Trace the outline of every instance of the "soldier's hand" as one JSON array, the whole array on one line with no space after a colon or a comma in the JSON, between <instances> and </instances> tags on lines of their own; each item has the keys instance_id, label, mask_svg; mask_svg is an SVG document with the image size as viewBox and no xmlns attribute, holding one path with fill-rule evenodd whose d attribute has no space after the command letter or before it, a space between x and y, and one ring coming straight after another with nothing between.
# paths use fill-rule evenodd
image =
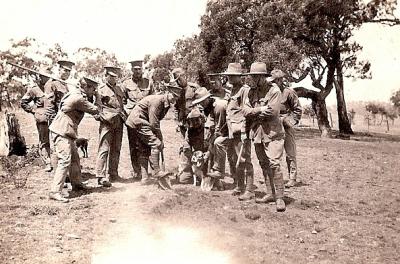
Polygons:
<instances>
[{"instance_id":1,"label":"soldier's hand","mask_svg":"<svg viewBox=\"0 0 400 264\"><path fill-rule=\"evenodd\" d=\"M242 112L244 116L244 117L248 118L246 117L251 117L251 116L255 114L253 113L253 108L248 107L244 107L243 109L242 107Z\"/></svg>"},{"instance_id":2,"label":"soldier's hand","mask_svg":"<svg viewBox=\"0 0 400 264\"><path fill-rule=\"evenodd\" d=\"M163 141L160 141L159 149L161 152L164 148L164 144Z\"/></svg>"},{"instance_id":3,"label":"soldier's hand","mask_svg":"<svg viewBox=\"0 0 400 264\"><path fill-rule=\"evenodd\" d=\"M241 141L244 142L249 139L248 138L248 137L246 132L241 132Z\"/></svg>"}]
</instances>

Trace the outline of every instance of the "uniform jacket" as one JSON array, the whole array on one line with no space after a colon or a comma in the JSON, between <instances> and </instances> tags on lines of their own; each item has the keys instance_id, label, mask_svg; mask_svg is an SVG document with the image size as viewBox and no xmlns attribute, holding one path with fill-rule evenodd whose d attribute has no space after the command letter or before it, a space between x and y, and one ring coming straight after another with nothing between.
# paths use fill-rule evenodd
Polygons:
<instances>
[{"instance_id":1,"label":"uniform jacket","mask_svg":"<svg viewBox=\"0 0 400 264\"><path fill-rule=\"evenodd\" d=\"M46 99L45 94L41 88L40 89L38 85L34 85L30 87L29 87L24 95L21 100L21 106L25 111L29 113L33 113L35 118L36 122L40 123L47 122L47 119L44 106L45 104ZM33 106L31 106L30 102L33 102Z\"/></svg>"},{"instance_id":2,"label":"uniform jacket","mask_svg":"<svg viewBox=\"0 0 400 264\"><path fill-rule=\"evenodd\" d=\"M208 117L206 122L205 127L210 128L210 129L215 131L214 133L227 137L228 135L228 129L226 117L226 112L228 101L220 98L217 98L213 103L213 110Z\"/></svg>"},{"instance_id":3,"label":"uniform jacket","mask_svg":"<svg viewBox=\"0 0 400 264\"><path fill-rule=\"evenodd\" d=\"M293 89L289 88L284 88L282 92L281 101L280 116L282 120L284 126L293 126L299 123L300 120L302 115L302 110L298 97L296 93Z\"/></svg>"},{"instance_id":4,"label":"uniform jacket","mask_svg":"<svg viewBox=\"0 0 400 264\"><path fill-rule=\"evenodd\" d=\"M284 130L279 116L281 104L281 92L279 88L276 84L272 84L271 86L247 90L241 90L244 104L244 107L253 108L258 108L259 110L258 114L249 118L246 118L246 122L243 131L250 132L250 138L256 143L267 143L273 140L279 139L283 139L284 135Z\"/></svg>"},{"instance_id":5,"label":"uniform jacket","mask_svg":"<svg viewBox=\"0 0 400 264\"><path fill-rule=\"evenodd\" d=\"M141 78L139 82L132 81L134 80L132 79L128 79L124 81L121 85L121 88L124 93L124 95L126 99L126 104L125 109L128 114L129 114L136 104L138 102L146 96L153 94L154 94L154 90L153 86L149 81L147 78Z\"/></svg>"},{"instance_id":6,"label":"uniform jacket","mask_svg":"<svg viewBox=\"0 0 400 264\"><path fill-rule=\"evenodd\" d=\"M170 103L168 102L167 95L163 94L164 95L151 95L147 96L138 102L134 108L131 112L127 120L126 121L126 125L133 128L138 128L142 125L149 125L155 133L161 133L160 125L160 121L164 118L170 107Z\"/></svg>"},{"instance_id":7,"label":"uniform jacket","mask_svg":"<svg viewBox=\"0 0 400 264\"><path fill-rule=\"evenodd\" d=\"M251 87L244 85L234 94L226 94L227 101L226 116L227 124L229 132L229 138L233 138L236 133L240 135L242 128L245 124L245 118L241 110L243 106L243 95L248 93Z\"/></svg>"},{"instance_id":8,"label":"uniform jacket","mask_svg":"<svg viewBox=\"0 0 400 264\"><path fill-rule=\"evenodd\" d=\"M188 85L181 90L180 94L175 106L178 121L184 123L186 123L186 119L188 114L190 113L192 106L192 101L194 100L195 92L200 86L194 83L189 82Z\"/></svg>"},{"instance_id":9,"label":"uniform jacket","mask_svg":"<svg viewBox=\"0 0 400 264\"><path fill-rule=\"evenodd\" d=\"M67 93L63 98L60 104L60 110L57 114L50 126L49 130L61 136L76 139L77 135L78 126L82 119L85 113L93 114L99 114L98 107L88 101L85 94L84 94L79 90L73 90Z\"/></svg>"},{"instance_id":10,"label":"uniform jacket","mask_svg":"<svg viewBox=\"0 0 400 264\"><path fill-rule=\"evenodd\" d=\"M49 121L53 120L57 113L59 109L60 102L63 97L68 91L68 87L64 84L59 81L50 79L51 80L47 81L44 87L44 91L46 95L47 99L46 101L45 99L45 110L47 118Z\"/></svg>"},{"instance_id":11,"label":"uniform jacket","mask_svg":"<svg viewBox=\"0 0 400 264\"><path fill-rule=\"evenodd\" d=\"M117 85L113 88L108 84L104 84L99 86L96 94L96 105L98 105L101 110L105 120L107 124L112 126L116 124L120 124L125 118L126 114L123 108L124 101L126 99L123 92L121 88Z\"/></svg>"}]
</instances>

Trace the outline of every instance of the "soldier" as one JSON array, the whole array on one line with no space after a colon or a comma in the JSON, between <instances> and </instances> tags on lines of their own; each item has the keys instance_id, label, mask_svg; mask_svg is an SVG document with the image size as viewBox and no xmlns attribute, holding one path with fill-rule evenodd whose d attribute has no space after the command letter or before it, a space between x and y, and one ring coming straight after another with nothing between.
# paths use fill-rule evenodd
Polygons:
<instances>
[{"instance_id":1,"label":"soldier","mask_svg":"<svg viewBox=\"0 0 400 264\"><path fill-rule=\"evenodd\" d=\"M276 201L276 208L278 212L285 211L286 207L283 199L284 193L284 186L283 177L280 166L280 160L283 154L284 138L284 130L279 115L281 100L281 92L278 86L274 83L270 84L266 79L267 72L265 63L258 62L254 62L251 66L249 74L252 79L255 88L248 91L243 91L243 99L244 105L242 111L246 119L246 123L242 130L245 134L250 132L250 137L254 143L256 154L266 182L269 178L272 196L265 195L262 199L256 199L256 202L264 203ZM271 81L281 77L281 71L273 71Z\"/></svg>"},{"instance_id":2,"label":"soldier","mask_svg":"<svg viewBox=\"0 0 400 264\"><path fill-rule=\"evenodd\" d=\"M66 178L68 175L71 181L73 191L89 189L89 188L81 183L81 169L79 155L75 143L78 127L85 113L93 114L98 120L100 117L98 108L86 99L94 94L93 86L87 85L88 80L81 79L77 89L73 89L64 96L60 104L59 111L53 121L49 128L51 132L55 151L58 161L58 165L54 174L54 178L49 196L50 199L56 200L62 202L68 202L69 200L61 195L61 191Z\"/></svg>"},{"instance_id":3,"label":"soldier","mask_svg":"<svg viewBox=\"0 0 400 264\"><path fill-rule=\"evenodd\" d=\"M192 108L192 101L194 100L195 92L199 87L197 84L187 82L185 71L181 68L175 68L172 72L174 80L173 80L181 89L180 93L175 106L178 123L177 131L181 132L182 137L184 138L184 142L181 146L179 152L180 157L179 172L178 182L185 184L191 184L193 179L193 174L191 166L191 160L192 152L199 150L204 151L204 123L194 127L189 127L187 117Z\"/></svg>"},{"instance_id":4,"label":"soldier","mask_svg":"<svg viewBox=\"0 0 400 264\"><path fill-rule=\"evenodd\" d=\"M46 164L45 171L49 173L52 169L50 155L50 151L49 130L44 106L46 98L44 92L44 87L49 78L43 75L39 75L39 78L37 79L37 83L27 89L27 91L21 100L21 106L25 111L34 115L39 136L39 152L41 157ZM33 101L33 106L29 105Z\"/></svg>"},{"instance_id":5,"label":"soldier","mask_svg":"<svg viewBox=\"0 0 400 264\"><path fill-rule=\"evenodd\" d=\"M56 115L58 111L60 102L63 97L68 91L67 85L57 80L50 79L44 86L46 96L48 99L45 104L46 114L49 124L50 124ZM59 65L59 72L61 80L67 80L69 77L72 69L75 63L65 60L60 60L57 62Z\"/></svg>"},{"instance_id":6,"label":"soldier","mask_svg":"<svg viewBox=\"0 0 400 264\"><path fill-rule=\"evenodd\" d=\"M228 160L230 168L230 172L235 181L236 186L232 194L235 195L240 195L238 200L249 200L255 197L253 190L254 175L253 166L251 162L251 145L247 134L242 134L242 127L245 121L241 108L243 105L243 101L242 94L250 89L247 85L243 85L242 78L243 72L240 63L230 63L228 66L227 71L221 74L227 75L231 90L231 94L227 94L226 117L226 122L228 129L228 135L222 134L215 140L216 158L216 162L214 163L213 170L209 175L214 175L218 177L225 172L225 162L227 153L229 153Z\"/></svg>"},{"instance_id":7,"label":"soldier","mask_svg":"<svg viewBox=\"0 0 400 264\"><path fill-rule=\"evenodd\" d=\"M124 108L123 110L124 95L122 89L117 85L117 81L120 71L120 67L105 66L105 73L106 83L100 86L96 94L96 103L101 110L104 116L104 121L100 122L99 131L99 141L98 154L96 166L96 175L99 184L105 187L111 187L111 183L110 180L119 180L118 170L123 131L123 124L127 117Z\"/></svg>"},{"instance_id":8,"label":"soldier","mask_svg":"<svg viewBox=\"0 0 400 264\"><path fill-rule=\"evenodd\" d=\"M219 179L223 177L223 175L218 175L208 174L211 170L214 162L215 154L215 150L214 143L216 138L224 135L228 136L228 129L226 123L226 111L227 101L222 99L218 96L214 96L210 91L203 87L197 89L194 97L195 99L192 103L194 107L188 117L195 113L201 113L206 118L205 127L205 145L207 152L208 162L205 173L207 173L207 176L211 176L215 177L211 183L210 190L214 186L220 189L223 189L223 186ZM198 109L201 111L196 111Z\"/></svg>"},{"instance_id":9,"label":"soldier","mask_svg":"<svg viewBox=\"0 0 400 264\"><path fill-rule=\"evenodd\" d=\"M224 84L221 79L221 75L218 73L209 73L211 74L207 74L210 88L209 87L210 93L214 96L221 98L224 98L227 91L225 90L224 85Z\"/></svg>"},{"instance_id":10,"label":"soldier","mask_svg":"<svg viewBox=\"0 0 400 264\"><path fill-rule=\"evenodd\" d=\"M139 161L141 169L142 181L144 183L149 183L148 170L148 161L153 171L153 176L157 178L159 187L163 189L171 189L171 185L169 179L168 174L164 169L160 167L160 154L164 159L162 153L164 146L162 132L160 126L160 122L164 117L168 111L171 105L175 104L179 93L168 92L161 95L150 95L140 100L130 114L125 124L137 132L136 133L139 139L141 146L139 156Z\"/></svg>"},{"instance_id":11,"label":"soldier","mask_svg":"<svg viewBox=\"0 0 400 264\"><path fill-rule=\"evenodd\" d=\"M273 81L280 89L282 93L281 102L280 115L283 125L285 132L284 144L284 148L286 153L286 159L289 176L289 180L285 186L289 188L296 186L297 172L296 151L295 132L293 127L298 124L301 118L302 114L302 109L297 95L295 91L285 85L283 80L284 76L283 72L277 70L273 70L271 74L276 77Z\"/></svg>"},{"instance_id":12,"label":"soldier","mask_svg":"<svg viewBox=\"0 0 400 264\"><path fill-rule=\"evenodd\" d=\"M154 90L152 85L148 79L143 77L142 65L143 61L138 60L136 61L131 61L132 78L126 80L122 83L121 88L125 95L126 101L125 110L128 116L132 110L137 103L142 99L147 96L154 93ZM127 125L127 131L130 153L131 162L133 170L133 174L135 178L141 178L141 172L137 154L138 152L138 148L136 136L134 130Z\"/></svg>"}]
</instances>

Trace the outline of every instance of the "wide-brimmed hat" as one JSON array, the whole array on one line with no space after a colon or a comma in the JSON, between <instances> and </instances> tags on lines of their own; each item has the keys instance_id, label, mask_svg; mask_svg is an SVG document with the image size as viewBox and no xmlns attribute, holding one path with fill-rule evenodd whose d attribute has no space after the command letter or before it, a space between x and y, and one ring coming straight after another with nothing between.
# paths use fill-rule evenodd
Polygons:
<instances>
[{"instance_id":1,"label":"wide-brimmed hat","mask_svg":"<svg viewBox=\"0 0 400 264\"><path fill-rule=\"evenodd\" d=\"M224 75L228 75L226 76L233 75L243 75L243 71L242 67L240 63L229 63L226 71L219 74Z\"/></svg>"},{"instance_id":2,"label":"wide-brimmed hat","mask_svg":"<svg viewBox=\"0 0 400 264\"><path fill-rule=\"evenodd\" d=\"M272 69L271 76L267 78L267 81L271 82L275 80L276 79L285 77L285 73L281 70L277 69L274 69L273 71Z\"/></svg>"},{"instance_id":3,"label":"wide-brimmed hat","mask_svg":"<svg viewBox=\"0 0 400 264\"><path fill-rule=\"evenodd\" d=\"M198 104L202 102L208 98L212 96L212 94L204 87L199 87L195 92L194 96L194 100L192 101L192 105L194 105Z\"/></svg>"},{"instance_id":4,"label":"wide-brimmed hat","mask_svg":"<svg viewBox=\"0 0 400 264\"><path fill-rule=\"evenodd\" d=\"M253 64L252 62L249 73L246 74L248 75L268 75L268 73L267 68L265 63L261 62L254 62Z\"/></svg>"}]
</instances>

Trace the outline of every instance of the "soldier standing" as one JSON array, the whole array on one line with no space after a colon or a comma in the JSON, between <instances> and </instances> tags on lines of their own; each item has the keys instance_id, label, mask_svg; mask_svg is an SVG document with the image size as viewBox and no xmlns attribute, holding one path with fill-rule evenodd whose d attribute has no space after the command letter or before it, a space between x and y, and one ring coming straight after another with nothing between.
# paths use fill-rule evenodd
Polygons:
<instances>
[{"instance_id":1,"label":"soldier standing","mask_svg":"<svg viewBox=\"0 0 400 264\"><path fill-rule=\"evenodd\" d=\"M251 160L251 144L247 134L245 132L242 136L242 129L245 119L241 110L243 103L243 98L242 98L244 91L250 90L250 87L243 85L242 78L243 72L240 63L230 63L226 71L222 74L227 76L231 90L231 94L227 94L226 117L226 122L228 129L228 135L221 134L221 136L217 137L214 143L216 152L216 157L212 172L209 174L219 178L225 171L225 161L228 152L228 160L230 168L230 172L235 181L236 186L232 194L235 195L240 195L238 200L249 200L255 197L253 190L254 175L253 166Z\"/></svg>"},{"instance_id":2,"label":"soldier standing","mask_svg":"<svg viewBox=\"0 0 400 264\"><path fill-rule=\"evenodd\" d=\"M105 73L106 83L100 86L96 94L96 103L101 110L104 116L104 120L100 122L99 131L99 141L98 154L96 166L96 175L99 184L105 187L111 187L111 184L110 180L119 180L118 170L123 131L123 124L127 116L123 108L124 96L123 92L117 84L117 80L120 72L120 67L105 66Z\"/></svg>"},{"instance_id":3,"label":"soldier standing","mask_svg":"<svg viewBox=\"0 0 400 264\"><path fill-rule=\"evenodd\" d=\"M164 146L162 132L160 126L160 122L165 116L171 105L175 104L178 93L167 92L167 93L160 95L150 95L140 100L130 114L125 124L136 131L141 147L141 153L139 154L142 179L142 182L149 183L148 172L148 161L153 171L153 176L157 178L159 187L163 189L171 189L171 185L169 179L168 174L160 165L160 155L164 158L162 153Z\"/></svg>"},{"instance_id":4,"label":"soldier standing","mask_svg":"<svg viewBox=\"0 0 400 264\"><path fill-rule=\"evenodd\" d=\"M154 90L152 85L148 79L143 77L142 60L130 61L132 74L132 78L125 80L121 85L121 89L123 90L126 101L125 110L128 116L132 110L139 101L145 97L154 93ZM129 145L131 162L133 170L133 176L136 178L141 178L141 172L139 162L139 158L137 155L139 150L138 147L137 137L134 130L131 127L127 126L127 133Z\"/></svg>"},{"instance_id":5,"label":"soldier standing","mask_svg":"<svg viewBox=\"0 0 400 264\"><path fill-rule=\"evenodd\" d=\"M298 124L301 118L302 114L302 109L297 95L295 91L290 88L285 86L283 80L284 76L282 71L277 70L273 70L271 74L276 77L273 82L281 89L282 95L281 100L280 117L282 121L285 132L284 144L284 148L286 153L286 160L289 176L289 180L285 186L289 188L296 186L297 172L296 147L294 126Z\"/></svg>"},{"instance_id":6,"label":"soldier standing","mask_svg":"<svg viewBox=\"0 0 400 264\"><path fill-rule=\"evenodd\" d=\"M36 84L28 88L21 100L21 106L25 111L34 115L39 136L39 152L41 157L46 164L45 171L49 173L52 169L50 155L50 150L49 131L47 119L44 106L46 98L44 91L44 87L49 78L40 74ZM33 106L29 105L33 101Z\"/></svg>"},{"instance_id":7,"label":"soldier standing","mask_svg":"<svg viewBox=\"0 0 400 264\"><path fill-rule=\"evenodd\" d=\"M191 184L193 179L193 174L191 166L191 160L192 152L199 150L204 151L204 123L194 127L189 127L187 117L192 108L192 101L194 100L195 92L199 87L198 85L187 81L185 71L181 68L175 68L172 72L174 80L173 80L181 89L180 93L175 106L178 123L178 127L177 129L181 134L184 139L184 142L181 146L179 152L180 157L179 172L178 182L185 184Z\"/></svg>"},{"instance_id":8,"label":"soldier standing","mask_svg":"<svg viewBox=\"0 0 400 264\"><path fill-rule=\"evenodd\" d=\"M57 80L50 79L45 85L44 90L48 100L45 101L46 114L49 124L53 121L58 111L60 102L63 97L68 91L67 85ZM60 79L65 81L69 78L72 69L75 63L65 60L60 60L57 62L59 65L59 69Z\"/></svg>"},{"instance_id":9,"label":"soldier standing","mask_svg":"<svg viewBox=\"0 0 400 264\"><path fill-rule=\"evenodd\" d=\"M94 94L94 87L87 84L86 80L81 79L79 87L81 89L73 89L64 96L60 104L59 111L53 121L49 128L51 132L55 151L57 156L58 164L54 174L54 178L49 196L50 199L56 200L62 202L68 202L69 200L61 195L61 191L63 187L66 177L69 176L72 186L73 191L88 189L89 188L81 183L81 171L80 160L75 141L77 134L78 127L85 113L87 113L98 116L95 118L100 118L98 108L86 99Z\"/></svg>"},{"instance_id":10,"label":"soldier standing","mask_svg":"<svg viewBox=\"0 0 400 264\"><path fill-rule=\"evenodd\" d=\"M276 207L278 212L285 211L286 207L283 199L284 193L284 183L280 165L280 161L283 154L284 138L284 130L279 116L281 100L281 92L278 86L274 83L270 84L266 79L267 72L265 63L258 62L254 62L251 66L250 72L248 73L251 77L255 87L252 89L243 93L244 106L242 110L247 122L242 131L247 133L250 132L250 137L254 143L256 154L266 182L269 178L272 196L265 195L262 199L256 199L256 202L264 203L276 201ZM271 77L271 81L282 77L282 71L275 71Z\"/></svg>"}]
</instances>

